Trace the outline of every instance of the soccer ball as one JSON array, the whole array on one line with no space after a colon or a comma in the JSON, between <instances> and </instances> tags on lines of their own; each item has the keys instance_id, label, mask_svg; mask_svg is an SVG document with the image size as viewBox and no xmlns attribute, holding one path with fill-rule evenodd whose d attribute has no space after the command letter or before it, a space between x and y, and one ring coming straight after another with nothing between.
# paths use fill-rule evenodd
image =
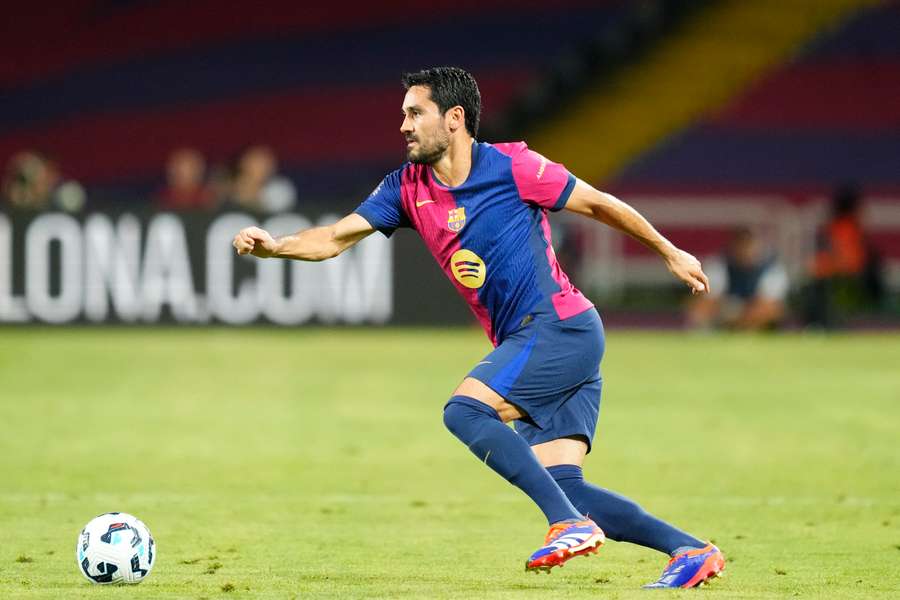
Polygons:
<instances>
[{"instance_id":1,"label":"soccer ball","mask_svg":"<svg viewBox=\"0 0 900 600\"><path fill-rule=\"evenodd\" d=\"M79 535L76 548L76 557L79 569L85 577L93 583L101 584L130 583L139 583L149 575L155 561L157 553L155 542L146 525L134 516L126 513L113 512L100 515L88 522Z\"/></svg>"}]
</instances>

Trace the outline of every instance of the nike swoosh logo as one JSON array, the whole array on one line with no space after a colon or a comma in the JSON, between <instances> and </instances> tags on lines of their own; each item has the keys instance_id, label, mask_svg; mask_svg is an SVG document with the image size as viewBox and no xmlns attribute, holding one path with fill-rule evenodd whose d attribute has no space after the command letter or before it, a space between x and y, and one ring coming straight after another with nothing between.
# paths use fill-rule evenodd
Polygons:
<instances>
[{"instance_id":1,"label":"nike swoosh logo","mask_svg":"<svg viewBox=\"0 0 900 600\"><path fill-rule=\"evenodd\" d=\"M434 201L435 200L427 199L429 200L416 201L416 206L417 208L429 203L433 203Z\"/></svg>"}]
</instances>

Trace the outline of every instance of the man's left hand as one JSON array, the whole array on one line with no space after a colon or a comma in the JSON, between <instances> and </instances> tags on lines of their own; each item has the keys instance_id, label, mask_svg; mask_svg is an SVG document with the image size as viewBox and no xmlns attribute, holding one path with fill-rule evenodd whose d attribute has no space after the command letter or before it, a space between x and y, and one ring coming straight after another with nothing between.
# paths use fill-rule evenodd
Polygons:
<instances>
[{"instance_id":1,"label":"man's left hand","mask_svg":"<svg viewBox=\"0 0 900 600\"><path fill-rule=\"evenodd\" d=\"M710 291L709 282L706 275L702 270L700 261L692 255L677 248L665 259L668 268L671 273L690 287L693 294L701 293Z\"/></svg>"}]
</instances>

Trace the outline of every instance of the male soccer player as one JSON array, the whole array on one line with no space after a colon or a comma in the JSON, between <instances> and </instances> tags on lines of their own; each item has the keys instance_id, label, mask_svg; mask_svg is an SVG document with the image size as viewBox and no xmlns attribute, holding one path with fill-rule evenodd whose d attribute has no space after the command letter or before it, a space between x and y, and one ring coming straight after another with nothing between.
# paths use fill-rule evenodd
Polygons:
<instances>
[{"instance_id":1,"label":"male soccer player","mask_svg":"<svg viewBox=\"0 0 900 600\"><path fill-rule=\"evenodd\" d=\"M634 237L659 254L670 271L696 293L708 291L708 282L697 259L671 244L631 207L612 196L598 191L521 143L477 143L481 98L475 79L461 68L441 67L404 75L401 133L406 137L409 162L387 176L355 211L333 225L309 229L277 239L258 227L243 228L232 242L239 254L318 261L334 257L376 230L389 237L398 226L414 228L484 328L495 347L463 380L444 407L444 424L485 464L527 494L544 513L550 526L544 545L526 560L526 570L547 571L573 557L595 552L607 537L653 548L672 556L660 579L647 587L694 587L724 569L724 557L714 545L705 543L645 512L632 500L584 481L581 466L593 440L601 393L599 365L604 349L603 327L595 307L571 283L558 264L551 245L547 211L565 209L600 221ZM504 424L515 420L515 432Z\"/></svg>"}]
</instances>

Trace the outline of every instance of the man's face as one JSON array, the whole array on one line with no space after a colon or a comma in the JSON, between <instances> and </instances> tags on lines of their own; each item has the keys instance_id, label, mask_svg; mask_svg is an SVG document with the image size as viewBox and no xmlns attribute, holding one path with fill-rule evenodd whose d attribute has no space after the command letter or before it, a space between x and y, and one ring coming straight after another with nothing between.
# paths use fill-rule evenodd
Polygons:
<instances>
[{"instance_id":1,"label":"man's face","mask_svg":"<svg viewBox=\"0 0 900 600\"><path fill-rule=\"evenodd\" d=\"M202 184L205 170L205 162L202 156L199 152L186 148L175 151L170 157L167 165L168 181L172 187L184 189L197 187Z\"/></svg>"},{"instance_id":2,"label":"man's face","mask_svg":"<svg viewBox=\"0 0 900 600\"><path fill-rule=\"evenodd\" d=\"M413 86L406 93L402 108L404 119L400 130L407 141L407 156L409 161L418 164L432 164L441 158L449 147L450 141L450 134L444 117L441 113L436 103L431 100L429 88L424 86Z\"/></svg>"}]
</instances>

